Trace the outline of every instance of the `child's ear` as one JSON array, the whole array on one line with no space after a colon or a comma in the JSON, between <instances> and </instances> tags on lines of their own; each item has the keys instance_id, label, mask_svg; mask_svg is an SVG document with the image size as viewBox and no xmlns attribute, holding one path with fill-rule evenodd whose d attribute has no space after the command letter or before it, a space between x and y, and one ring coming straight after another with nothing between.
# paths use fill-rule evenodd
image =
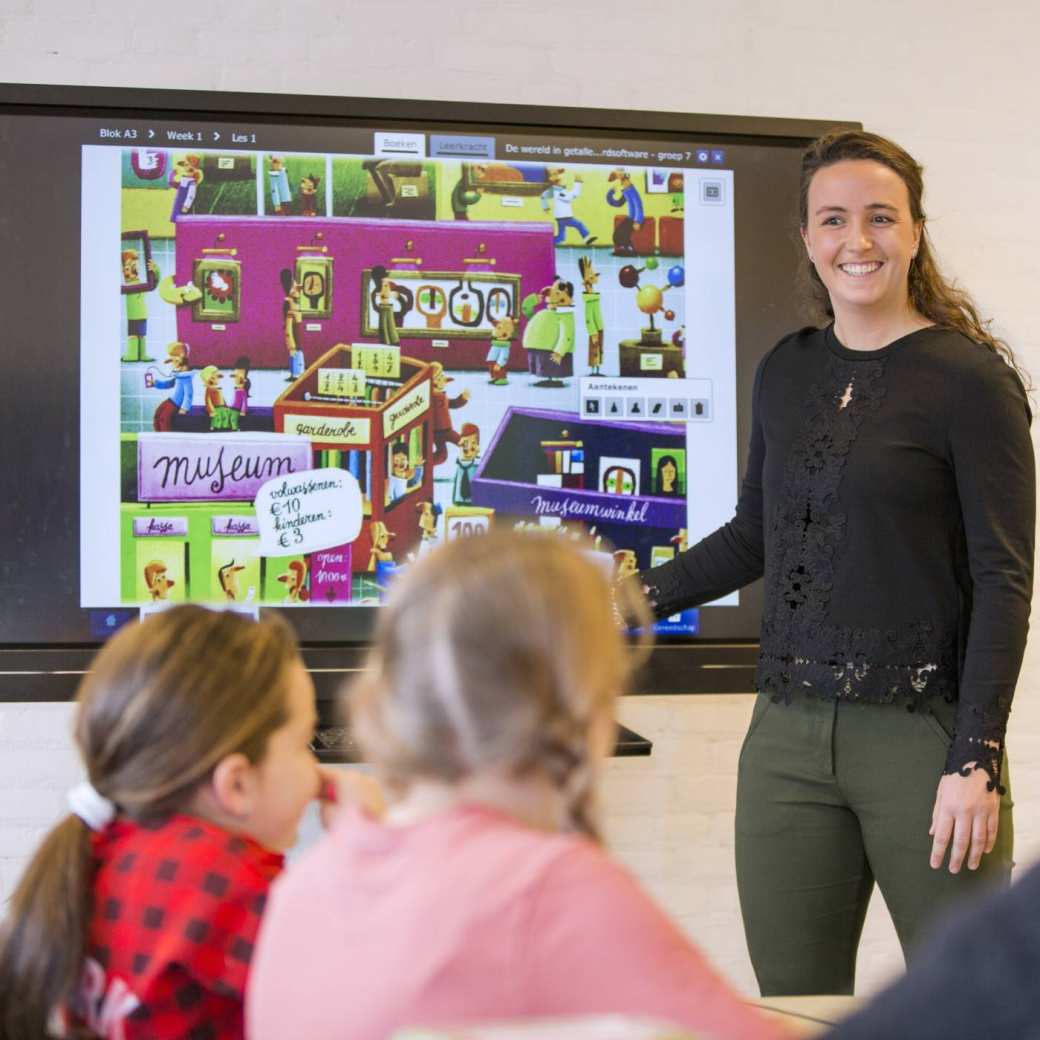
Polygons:
<instances>
[{"instance_id":1,"label":"child's ear","mask_svg":"<svg viewBox=\"0 0 1040 1040\"><path fill-rule=\"evenodd\" d=\"M256 778L253 765L246 756L240 753L234 753L221 760L213 771L211 782L211 791L219 809L236 818L245 818L254 809L256 786Z\"/></svg>"}]
</instances>

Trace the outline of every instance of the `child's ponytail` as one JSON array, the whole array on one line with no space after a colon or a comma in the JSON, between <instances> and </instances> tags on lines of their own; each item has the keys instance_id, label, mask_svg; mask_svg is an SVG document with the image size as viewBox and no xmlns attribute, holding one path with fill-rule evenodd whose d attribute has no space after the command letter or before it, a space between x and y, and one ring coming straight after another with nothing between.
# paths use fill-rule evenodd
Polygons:
<instances>
[{"instance_id":1,"label":"child's ponytail","mask_svg":"<svg viewBox=\"0 0 1040 1040\"><path fill-rule=\"evenodd\" d=\"M603 841L599 820L599 803L596 793L594 769L586 754L572 769L562 788L564 795L569 827L572 831L584 834L596 842Z\"/></svg>"},{"instance_id":2,"label":"child's ponytail","mask_svg":"<svg viewBox=\"0 0 1040 1040\"><path fill-rule=\"evenodd\" d=\"M6 908L6 919L0 927L0 1036L5 1040L40 1040L48 1035L54 1009L68 1006L79 982L92 908L92 863L90 830L78 817L70 815L49 833L22 876Z\"/></svg>"},{"instance_id":3,"label":"child's ponytail","mask_svg":"<svg viewBox=\"0 0 1040 1040\"><path fill-rule=\"evenodd\" d=\"M539 766L563 795L566 829L583 834L597 842L602 841L595 785L595 773L590 757L586 734L575 733L569 740L544 740L532 761Z\"/></svg>"}]
</instances>

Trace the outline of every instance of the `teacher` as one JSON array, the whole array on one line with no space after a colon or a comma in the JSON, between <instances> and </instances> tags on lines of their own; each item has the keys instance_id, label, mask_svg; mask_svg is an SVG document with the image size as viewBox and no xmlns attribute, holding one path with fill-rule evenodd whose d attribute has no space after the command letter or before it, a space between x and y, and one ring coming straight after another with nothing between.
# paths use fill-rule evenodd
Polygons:
<instances>
[{"instance_id":1,"label":"teacher","mask_svg":"<svg viewBox=\"0 0 1040 1040\"><path fill-rule=\"evenodd\" d=\"M930 245L922 203L922 168L901 147L876 135L855 131L821 137L803 157L798 213L812 298L826 324L787 335L762 361L756 373L748 464L734 519L665 565L642 572L643 583L659 617L706 602L765 577L756 702L739 763L736 826L737 882L750 954L763 995L853 992L857 944L875 880L881 890L905 953L911 953L924 928L951 902L1011 875L1013 834L1004 738L1027 632L1032 585L1035 485L1029 403L1010 348L991 333L968 295L943 278Z\"/></svg>"}]
</instances>

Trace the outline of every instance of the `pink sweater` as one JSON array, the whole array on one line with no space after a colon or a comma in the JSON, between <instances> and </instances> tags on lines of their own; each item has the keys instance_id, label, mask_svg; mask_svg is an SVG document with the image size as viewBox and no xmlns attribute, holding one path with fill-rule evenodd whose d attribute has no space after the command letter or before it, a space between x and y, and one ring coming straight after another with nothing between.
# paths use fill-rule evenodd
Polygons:
<instances>
[{"instance_id":1,"label":"pink sweater","mask_svg":"<svg viewBox=\"0 0 1040 1040\"><path fill-rule=\"evenodd\" d=\"M403 1026L486 1022L519 1017L619 1013L661 1018L717 1038L768 1040L789 1035L742 1002L628 873L591 842L577 836L540 832L494 810L468 805L408 826L388 826L354 812L345 812L329 834L275 883L262 923L247 994L247 1034L254 1040L382 1040Z\"/></svg>"}]
</instances>

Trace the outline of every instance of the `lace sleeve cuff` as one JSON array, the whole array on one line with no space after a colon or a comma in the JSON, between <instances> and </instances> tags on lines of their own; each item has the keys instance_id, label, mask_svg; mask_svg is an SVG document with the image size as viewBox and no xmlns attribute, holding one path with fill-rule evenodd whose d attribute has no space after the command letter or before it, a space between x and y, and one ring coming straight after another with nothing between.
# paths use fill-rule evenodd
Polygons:
<instances>
[{"instance_id":1,"label":"lace sleeve cuff","mask_svg":"<svg viewBox=\"0 0 1040 1040\"><path fill-rule=\"evenodd\" d=\"M689 605L689 595L684 590L683 571L678 563L674 560L642 572L637 576L647 590L647 597L655 618L668 617Z\"/></svg>"},{"instance_id":2,"label":"lace sleeve cuff","mask_svg":"<svg viewBox=\"0 0 1040 1040\"><path fill-rule=\"evenodd\" d=\"M984 770L989 778L988 790L997 790L1001 796L1007 792L1000 782L1004 747L1004 736L1006 725L1006 713L1002 712L999 719L990 716L969 705L962 705L958 715L956 730L947 757L943 775L957 774L967 777L976 769Z\"/></svg>"}]
</instances>

